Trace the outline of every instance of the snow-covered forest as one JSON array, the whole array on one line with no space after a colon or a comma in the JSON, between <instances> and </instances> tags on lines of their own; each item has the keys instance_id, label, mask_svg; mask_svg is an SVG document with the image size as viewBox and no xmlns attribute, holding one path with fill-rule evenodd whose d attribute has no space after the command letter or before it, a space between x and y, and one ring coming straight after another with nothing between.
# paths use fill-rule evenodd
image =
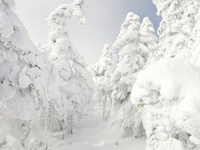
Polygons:
<instances>
[{"instance_id":1,"label":"snow-covered forest","mask_svg":"<svg viewBox=\"0 0 200 150\"><path fill-rule=\"evenodd\" d=\"M125 18L115 42L105 44L98 62L89 66L70 40L67 28L68 23L73 16L81 26L89 24L86 18L86 0L76 0L71 4L64 4L56 8L49 16L47 22L50 27L46 44L36 46L30 39L26 29L14 10L16 5L14 0L0 0L0 108L0 150L62 150L66 149L73 150L133 150L200 150L200 0L151 0L157 9L157 15L162 18L157 31L147 15L140 23L140 17L133 12L129 12ZM115 53L114 49L119 49L119 53Z\"/></svg>"}]
</instances>

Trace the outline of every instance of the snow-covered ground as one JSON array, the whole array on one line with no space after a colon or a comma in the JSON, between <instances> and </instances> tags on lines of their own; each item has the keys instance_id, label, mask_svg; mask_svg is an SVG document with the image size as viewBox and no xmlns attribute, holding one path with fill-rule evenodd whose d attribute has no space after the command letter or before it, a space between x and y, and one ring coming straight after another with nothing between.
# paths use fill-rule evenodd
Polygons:
<instances>
[{"instance_id":1,"label":"snow-covered ground","mask_svg":"<svg viewBox=\"0 0 200 150\"><path fill-rule=\"evenodd\" d=\"M75 132L71 135L66 135L64 145L56 149L57 150L67 150L65 149L74 150L145 150L146 143L144 138L137 139L133 138L126 138L122 139L120 136L119 128L117 126L111 127L108 123L102 122L102 117L103 107L99 106L97 98L96 99L94 95L89 104L87 104L84 112L84 116L74 131Z\"/></svg>"}]
</instances>

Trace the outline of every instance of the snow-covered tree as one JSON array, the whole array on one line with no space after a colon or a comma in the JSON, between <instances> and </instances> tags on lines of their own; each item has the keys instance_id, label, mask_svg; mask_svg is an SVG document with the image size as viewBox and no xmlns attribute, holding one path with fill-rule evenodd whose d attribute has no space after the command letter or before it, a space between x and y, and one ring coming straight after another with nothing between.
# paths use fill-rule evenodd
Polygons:
<instances>
[{"instance_id":1,"label":"snow-covered tree","mask_svg":"<svg viewBox=\"0 0 200 150\"><path fill-rule=\"evenodd\" d=\"M36 131L40 136L43 132L44 128L41 124L40 119L41 112L47 110L50 102L57 113L62 114L60 107L61 106L61 102L59 93L59 89L55 86L55 82L48 73L47 63L49 63L47 59L35 46L31 41L28 36L25 28L13 10L15 6L15 2L12 0L5 0L0 2L0 45L1 49L0 54L0 71L1 69L0 78L1 82L0 85L0 89L1 94L0 99L0 120L1 118L0 136L4 139L1 142L1 149L24 149L32 149L29 146L30 141L38 140L40 144L38 145L33 146L39 148L44 145L48 148L48 144L44 142L44 139L35 139ZM56 144L52 142L51 144Z\"/></svg>"},{"instance_id":2,"label":"snow-covered tree","mask_svg":"<svg viewBox=\"0 0 200 150\"><path fill-rule=\"evenodd\" d=\"M102 97L104 96L105 92L104 86L109 86L109 83L106 83L108 85L105 85L105 79L108 82L111 75L116 67L116 55L113 49L109 48L109 44L105 44L104 47L105 48L101 51L103 52L99 60L99 61L94 64L92 64L89 68L91 73L93 77L93 79L95 83L95 90L97 93L100 104L102 101Z\"/></svg>"},{"instance_id":3,"label":"snow-covered tree","mask_svg":"<svg viewBox=\"0 0 200 150\"><path fill-rule=\"evenodd\" d=\"M68 130L69 133L73 133L72 132L73 127L82 115L83 104L89 100L92 93L91 91L92 87L92 80L91 76L87 70L86 65L82 57L78 52L73 46L69 40L67 30L67 24L68 20L75 16L78 20L80 25L87 24L84 11L84 0L75 0L73 4L65 5L65 4L60 6L54 11L49 15L48 22L51 27L49 34L48 43L45 49L50 61L54 65L51 72L58 84L60 91L62 94L62 101L63 109L65 116L62 117L63 122L57 121L60 119L53 116L50 117L59 123L59 125L53 125L52 130Z\"/></svg>"},{"instance_id":4,"label":"snow-covered tree","mask_svg":"<svg viewBox=\"0 0 200 150\"><path fill-rule=\"evenodd\" d=\"M119 54L119 61L120 61L116 69L112 75L111 78L112 100L112 104L111 115L114 116L114 122L118 122L121 126L122 136L125 136L133 131L134 136L139 136L142 134L140 130L141 130L141 126L136 126L137 123L134 123L134 117L136 116L137 108L133 105L130 102L130 95L132 87L136 79L137 73L137 72L141 70L145 64L144 58L142 57L142 53L139 48L138 42L139 36L139 27L140 25L139 20L139 16L131 12L127 14L127 15L124 23L122 24L120 32L116 40L113 45L114 48L121 48Z\"/></svg>"},{"instance_id":5,"label":"snow-covered tree","mask_svg":"<svg viewBox=\"0 0 200 150\"><path fill-rule=\"evenodd\" d=\"M99 61L93 65L91 67L91 72L93 73L93 77L95 82L95 87L99 101L103 107L104 108L103 117L106 121L108 117L109 119L110 114L111 100L111 92L110 83L111 75L114 71L116 67L116 55L113 49L109 48L109 44L105 44L104 46L103 53L101 56Z\"/></svg>"},{"instance_id":6,"label":"snow-covered tree","mask_svg":"<svg viewBox=\"0 0 200 150\"><path fill-rule=\"evenodd\" d=\"M191 56L191 46L193 42L191 35L196 22L195 19L195 15L196 13L197 15L199 2L195 0L184 0L178 1L180 0L171 1L153 0L153 1L156 6L158 10L157 14L161 16L163 18L160 24L160 26L158 30L159 40L159 49L164 52L164 56L169 57L174 57L176 56L189 60Z\"/></svg>"},{"instance_id":7,"label":"snow-covered tree","mask_svg":"<svg viewBox=\"0 0 200 150\"><path fill-rule=\"evenodd\" d=\"M146 108L147 112L143 120L146 131L147 139L147 150L158 150L162 149L166 150L170 149L191 150L196 150L200 148L200 135L199 130L200 124L199 100L200 96L199 92L200 88L199 84L200 82L200 73L199 68L193 65L182 59L176 58L170 58L166 59L162 59L154 64L149 66L138 74L137 80L133 87L131 95L132 102L136 105L142 105Z\"/></svg>"},{"instance_id":8,"label":"snow-covered tree","mask_svg":"<svg viewBox=\"0 0 200 150\"><path fill-rule=\"evenodd\" d=\"M186 1L181 1L176 4L177 5L173 12L172 13L174 14L178 12L180 13L180 11L182 15L179 21L177 21L177 25L175 25L175 29L179 34L176 35L174 39L172 47L172 51L177 51L177 56L189 60L191 56L192 51L191 50L192 43L193 43L191 35L192 35L192 32L196 23L195 20L195 16L198 10L197 11L197 6L194 2L193 0L192 1L188 1L184 0Z\"/></svg>"},{"instance_id":9,"label":"snow-covered tree","mask_svg":"<svg viewBox=\"0 0 200 150\"><path fill-rule=\"evenodd\" d=\"M177 25L177 20L180 20L181 12L177 14L172 14L171 11L175 10L176 5L177 1L167 1L157 0L153 0L153 3L156 5L157 9L157 15L161 16L162 18L162 22L161 20L160 25L157 32L158 32L159 38L159 49L164 55L164 56L169 57L173 57L176 55L176 51L174 48L172 51L172 44L175 37L178 33L175 29L174 31L174 26Z\"/></svg>"},{"instance_id":10,"label":"snow-covered tree","mask_svg":"<svg viewBox=\"0 0 200 150\"><path fill-rule=\"evenodd\" d=\"M156 57L158 57L158 55L160 55L158 51L158 47L157 43L158 39L156 35L155 34L155 30L153 24L149 19L148 17L145 17L143 20L141 25L140 28L138 43L139 49L142 53L144 60L146 64L145 66L148 66L149 64L154 62Z\"/></svg>"},{"instance_id":11,"label":"snow-covered tree","mask_svg":"<svg viewBox=\"0 0 200 150\"><path fill-rule=\"evenodd\" d=\"M139 48L142 53L143 54L145 59L147 60L149 56L149 54L151 54L157 51L157 42L158 40L155 34L155 30L153 26L153 24L149 19L148 17L145 17L142 22L141 26L140 27L139 38L138 40L139 44Z\"/></svg>"}]
</instances>

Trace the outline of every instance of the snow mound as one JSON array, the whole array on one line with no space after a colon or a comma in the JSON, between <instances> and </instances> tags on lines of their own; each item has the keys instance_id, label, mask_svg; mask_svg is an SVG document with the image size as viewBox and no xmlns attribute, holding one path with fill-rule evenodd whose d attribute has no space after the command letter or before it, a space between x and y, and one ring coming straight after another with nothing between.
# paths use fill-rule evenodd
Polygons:
<instances>
[{"instance_id":1,"label":"snow mound","mask_svg":"<svg viewBox=\"0 0 200 150\"><path fill-rule=\"evenodd\" d=\"M143 103L150 104L158 102L160 102L163 100L173 100L178 99L182 101L183 102L188 102L187 104L200 108L200 105L196 105L196 103L199 103L200 93L200 85L199 87L200 81L200 70L190 63L178 58L170 58L166 59L162 59L159 61L148 67L144 70L139 73L137 80L132 90L132 103L137 104L141 103L141 99ZM149 100L150 95L152 95L156 93L153 91L159 91L160 95L158 100L153 99L156 101Z\"/></svg>"},{"instance_id":2,"label":"snow mound","mask_svg":"<svg viewBox=\"0 0 200 150\"><path fill-rule=\"evenodd\" d=\"M143 106L147 108L148 114L146 117L147 124L146 128L147 138L147 148L158 148L162 145L165 145L166 149L170 147L170 144L174 149L176 144L172 142L178 140L180 147L186 147L182 150L188 149L192 150L194 147L198 149L200 148L200 85L200 70L195 66L184 60L177 58L164 58L151 65L142 71L138 75L137 80L132 89L131 98L131 102L139 106ZM155 139L159 140L155 144ZM183 132L186 136L182 136Z\"/></svg>"}]
</instances>

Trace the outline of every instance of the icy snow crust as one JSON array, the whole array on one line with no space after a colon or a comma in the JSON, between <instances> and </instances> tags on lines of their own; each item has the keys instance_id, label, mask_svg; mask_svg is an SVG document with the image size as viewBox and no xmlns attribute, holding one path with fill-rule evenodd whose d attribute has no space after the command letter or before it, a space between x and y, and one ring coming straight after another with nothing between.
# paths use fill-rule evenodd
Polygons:
<instances>
[{"instance_id":1,"label":"icy snow crust","mask_svg":"<svg viewBox=\"0 0 200 150\"><path fill-rule=\"evenodd\" d=\"M144 104L147 109L149 114L145 116L146 121L148 125L145 126L147 134L147 146L150 150L153 147L165 149L170 149L166 145L171 145L173 147L179 143L180 149L199 149L200 141L200 102L199 104L200 96L200 70L195 66L181 59L177 58L165 58L155 63L139 73L137 80L132 90L131 101L136 105L140 104ZM188 138L186 144L181 140L179 141L175 139L175 135L182 133L180 132L187 133ZM153 145L152 136L157 137L157 147L155 143ZM162 141L160 144L158 141ZM165 144L162 143L166 142Z\"/></svg>"}]
</instances>

